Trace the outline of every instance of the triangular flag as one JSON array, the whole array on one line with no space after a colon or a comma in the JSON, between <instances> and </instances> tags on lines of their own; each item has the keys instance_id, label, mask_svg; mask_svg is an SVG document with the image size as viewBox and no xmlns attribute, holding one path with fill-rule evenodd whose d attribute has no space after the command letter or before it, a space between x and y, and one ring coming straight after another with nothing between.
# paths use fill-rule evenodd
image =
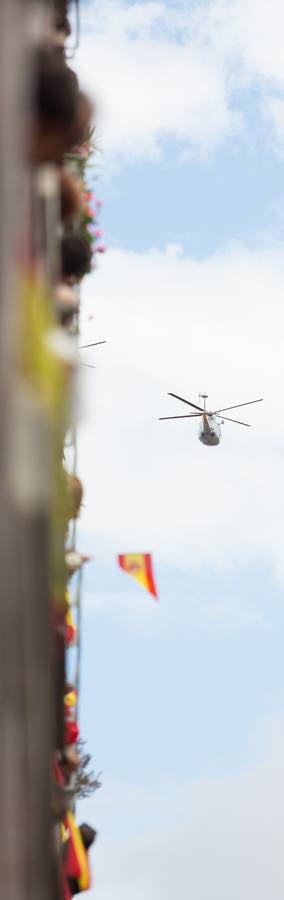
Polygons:
<instances>
[{"instance_id":1,"label":"triangular flag","mask_svg":"<svg viewBox=\"0 0 284 900\"><path fill-rule=\"evenodd\" d=\"M118 557L118 562L123 571L124 571L136 579L140 585L146 589L158 601L157 589L155 584L153 571L152 558L150 554L120 554Z\"/></svg>"}]
</instances>

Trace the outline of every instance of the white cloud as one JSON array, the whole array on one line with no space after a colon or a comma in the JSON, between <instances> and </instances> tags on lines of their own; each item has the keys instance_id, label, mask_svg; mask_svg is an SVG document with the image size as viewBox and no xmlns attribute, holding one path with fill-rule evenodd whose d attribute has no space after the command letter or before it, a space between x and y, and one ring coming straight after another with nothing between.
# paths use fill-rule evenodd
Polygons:
<instances>
[{"instance_id":1,"label":"white cloud","mask_svg":"<svg viewBox=\"0 0 284 900\"><path fill-rule=\"evenodd\" d=\"M194 14L195 32L201 41L205 41L231 65L232 69L237 66L241 75L251 81L258 82L259 86L263 88L270 85L283 90L284 86L284 65L282 47L282 39L284 28L284 10L282 0L206 0L197 6Z\"/></svg>"},{"instance_id":2,"label":"white cloud","mask_svg":"<svg viewBox=\"0 0 284 900\"><path fill-rule=\"evenodd\" d=\"M283 285L284 274L283 247L248 250L238 245L201 262L165 251L140 254L111 250L101 270L85 282L84 303L86 316L96 295L96 333L109 341L96 355L97 370L83 369L89 405L89 418L81 429L79 460L86 491L81 529L88 535L88 548L105 558L122 551L152 549L158 561L187 568L197 568L205 562L223 567L266 560L284 577L282 536L284 499L283 471L284 429L282 388L284 372L282 337L284 325ZM208 391L211 405L216 408L264 396L265 403L235 411L237 416L255 426L249 429L225 422L222 443L218 448L206 448L198 442L196 421L158 422L158 416L184 413L183 405L165 395L170 390L196 401L204 387ZM90 326L86 336L92 340Z\"/></svg>"},{"instance_id":3,"label":"white cloud","mask_svg":"<svg viewBox=\"0 0 284 900\"><path fill-rule=\"evenodd\" d=\"M102 145L105 149L131 158L146 156L155 159L160 155L162 139L171 137L180 143L199 148L205 153L217 144L221 137L235 130L239 123L238 117L227 107L222 66L217 58L190 43L184 44L177 36L155 30L167 13L163 4L138 4L133 7L123 4L112 3L103 8L99 5L90 13L96 31L84 35L77 59L77 64L81 77L90 90L96 93L102 114L99 124Z\"/></svg>"},{"instance_id":4,"label":"white cloud","mask_svg":"<svg viewBox=\"0 0 284 900\"><path fill-rule=\"evenodd\" d=\"M83 19L85 26L76 62L81 78L98 100L98 129L101 146L109 153L121 159L143 157L155 159L161 154L164 140L172 137L186 153L197 152L202 155L214 150L228 135L234 135L242 129L242 102L239 91L257 88L259 92L259 112L266 118L270 106L283 98L284 84L283 37L284 29L284 10L282 0L206 0L196 5L179 3L149 2L129 4L119 0L109 0L103 3L98 0L87 7ZM272 123L279 139L283 130L281 116L279 136L279 115L271 113Z\"/></svg>"},{"instance_id":5,"label":"white cloud","mask_svg":"<svg viewBox=\"0 0 284 900\"><path fill-rule=\"evenodd\" d=\"M106 779L99 795L86 806L86 815L96 823L103 833L93 853L95 886L88 896L103 900L157 900L157 898L185 900L191 895L197 900L237 900L266 899L281 900L284 888L283 857L283 807L284 803L283 736L283 722L270 728L265 722L265 732L270 731L271 740L258 756L259 761L242 773L213 780L205 777L196 782L177 783L170 778L162 784L148 789L141 785L113 784Z\"/></svg>"}]
</instances>

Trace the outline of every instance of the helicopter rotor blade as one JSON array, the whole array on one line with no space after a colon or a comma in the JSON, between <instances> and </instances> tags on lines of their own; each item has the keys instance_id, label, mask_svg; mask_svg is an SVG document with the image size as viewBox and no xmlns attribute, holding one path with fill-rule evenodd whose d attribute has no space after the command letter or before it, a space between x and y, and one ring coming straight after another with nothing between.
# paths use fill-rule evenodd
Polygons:
<instances>
[{"instance_id":1,"label":"helicopter rotor blade","mask_svg":"<svg viewBox=\"0 0 284 900\"><path fill-rule=\"evenodd\" d=\"M173 397L181 401L202 413L203 415L204 411L205 410L195 404L171 392L168 392L168 395Z\"/></svg>"},{"instance_id":2,"label":"helicopter rotor blade","mask_svg":"<svg viewBox=\"0 0 284 900\"><path fill-rule=\"evenodd\" d=\"M249 401L245 403L239 404L225 408L214 411L213 414L217 414L221 413L225 411L228 411L232 409L239 408L245 406L254 404L263 401L263 397L259 399L253 401Z\"/></svg>"},{"instance_id":3,"label":"helicopter rotor blade","mask_svg":"<svg viewBox=\"0 0 284 900\"><path fill-rule=\"evenodd\" d=\"M93 347L99 346L100 345L108 343L104 340L105 341L101 341L92 343L85 345L79 347L79 349L87 349Z\"/></svg>"},{"instance_id":4,"label":"helicopter rotor blade","mask_svg":"<svg viewBox=\"0 0 284 900\"><path fill-rule=\"evenodd\" d=\"M94 369L97 367L91 364L86 363L81 360L80 359L80 364L86 367Z\"/></svg>"},{"instance_id":5,"label":"helicopter rotor blade","mask_svg":"<svg viewBox=\"0 0 284 900\"><path fill-rule=\"evenodd\" d=\"M181 415L173 416L159 417L159 421L173 419L181 419L193 417L198 417L202 415L204 413L192 413L194 414Z\"/></svg>"},{"instance_id":6,"label":"helicopter rotor blade","mask_svg":"<svg viewBox=\"0 0 284 900\"><path fill-rule=\"evenodd\" d=\"M232 419L232 418L220 416L221 415L217 414L219 418L224 419L224 421L228 421L243 425L247 427L251 427L251 425L247 423L245 423L241 421Z\"/></svg>"}]
</instances>

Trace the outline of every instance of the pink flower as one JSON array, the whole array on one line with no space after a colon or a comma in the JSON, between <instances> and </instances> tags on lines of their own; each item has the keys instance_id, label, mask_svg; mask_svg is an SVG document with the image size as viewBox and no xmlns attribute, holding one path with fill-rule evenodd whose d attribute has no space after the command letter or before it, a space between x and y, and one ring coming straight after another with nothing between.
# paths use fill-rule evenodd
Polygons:
<instances>
[{"instance_id":1,"label":"pink flower","mask_svg":"<svg viewBox=\"0 0 284 900\"><path fill-rule=\"evenodd\" d=\"M100 208L103 206L103 202L101 200L97 200L96 203L97 207Z\"/></svg>"},{"instance_id":2,"label":"pink flower","mask_svg":"<svg viewBox=\"0 0 284 900\"><path fill-rule=\"evenodd\" d=\"M89 154L89 146L88 144L84 144L79 146L77 144L73 149L73 153L80 157L83 160L88 158Z\"/></svg>"},{"instance_id":3,"label":"pink flower","mask_svg":"<svg viewBox=\"0 0 284 900\"><path fill-rule=\"evenodd\" d=\"M103 231L101 229L97 228L95 228L94 233L95 237L99 239L103 236Z\"/></svg>"},{"instance_id":4,"label":"pink flower","mask_svg":"<svg viewBox=\"0 0 284 900\"><path fill-rule=\"evenodd\" d=\"M106 252L106 248L107 249L105 245L101 244L97 246L97 252L102 253L102 254Z\"/></svg>"}]
</instances>

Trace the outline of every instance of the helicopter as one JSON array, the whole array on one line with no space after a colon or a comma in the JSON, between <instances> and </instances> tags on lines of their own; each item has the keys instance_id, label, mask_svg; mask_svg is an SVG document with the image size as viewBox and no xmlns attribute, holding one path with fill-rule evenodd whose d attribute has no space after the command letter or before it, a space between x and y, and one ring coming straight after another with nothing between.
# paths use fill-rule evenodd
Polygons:
<instances>
[{"instance_id":1,"label":"helicopter","mask_svg":"<svg viewBox=\"0 0 284 900\"><path fill-rule=\"evenodd\" d=\"M207 411L206 404L208 397L207 393L199 394L199 398L203 400L203 408L169 391L168 395L173 397L188 405L198 411L187 415L169 416L160 417L158 421L173 419L181 419L195 417L201 417L201 421L199 429L199 439L205 446L215 446L219 445L222 437L221 428L221 424L224 424L224 421L228 421L248 427L252 427L247 423L223 416L223 412L260 402L262 402L263 398L212 411Z\"/></svg>"}]
</instances>

